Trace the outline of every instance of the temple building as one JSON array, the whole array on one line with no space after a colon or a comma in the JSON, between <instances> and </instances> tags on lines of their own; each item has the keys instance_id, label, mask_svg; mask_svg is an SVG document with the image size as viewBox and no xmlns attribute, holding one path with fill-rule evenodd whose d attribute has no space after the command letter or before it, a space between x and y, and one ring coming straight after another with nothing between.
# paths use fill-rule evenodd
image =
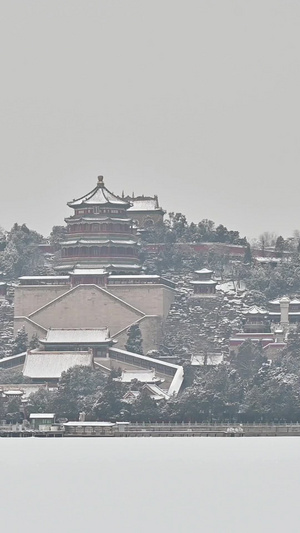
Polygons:
<instances>
[{"instance_id":1,"label":"temple building","mask_svg":"<svg viewBox=\"0 0 300 533\"><path fill-rule=\"evenodd\" d=\"M133 324L138 323L142 332L144 353L158 348L162 337L163 325L175 296L175 284L159 275L138 274L141 268L138 259L138 246L131 219L128 215L131 204L129 200L116 196L105 187L103 177L99 176L95 189L84 196L67 203L75 213L67 219L67 236L61 244L62 256L56 268L57 274L53 276L22 276L15 290L15 334L23 325L30 339L34 335L48 343L48 331L63 330L88 330L109 327L112 339L118 342L118 347L123 348L127 341L127 329Z\"/></svg>"},{"instance_id":2,"label":"temple building","mask_svg":"<svg viewBox=\"0 0 300 533\"><path fill-rule=\"evenodd\" d=\"M111 339L109 330L106 326L101 328L80 328L74 329L70 328L62 329L58 328L54 329L49 329L45 338L39 340L40 343L45 351L92 351L93 357L99 357L104 358L108 357L108 349L114 345L116 341Z\"/></svg>"},{"instance_id":3,"label":"temple building","mask_svg":"<svg viewBox=\"0 0 300 533\"><path fill-rule=\"evenodd\" d=\"M261 333L270 332L270 328L269 313L266 309L263 309L257 306L253 306L243 312L245 323L243 328L245 333Z\"/></svg>"},{"instance_id":4,"label":"temple building","mask_svg":"<svg viewBox=\"0 0 300 533\"><path fill-rule=\"evenodd\" d=\"M213 271L205 268L195 271L196 279L190 282L193 287L195 297L214 297L216 294L216 290L217 282L212 279Z\"/></svg>"},{"instance_id":5,"label":"temple building","mask_svg":"<svg viewBox=\"0 0 300 533\"><path fill-rule=\"evenodd\" d=\"M127 352L128 329L134 324L138 324L142 335L144 353L159 349L163 334L163 326L175 297L175 284L159 275L140 274L137 239L129 211L132 203L113 194L104 186L103 178L99 177L96 187L88 194L67 204L75 211L67 220L67 236L61 244L61 257L56 267L57 274L52 276L21 276L15 288L14 311L14 333L24 326L29 339L36 335L40 342L40 348L10 357L3 363L8 366L24 365L23 374L34 383L57 383L62 372L76 365L85 365L108 373L117 368L127 371L154 371L170 395L177 394L183 382L183 368L179 365L161 361L146 355Z\"/></svg>"},{"instance_id":6,"label":"temple building","mask_svg":"<svg viewBox=\"0 0 300 533\"><path fill-rule=\"evenodd\" d=\"M103 177L100 176L95 188L85 195L68 203L69 207L75 211L73 215L65 219L67 226L67 238L61 244L61 259L56 267L57 271L66 273L73 270L90 268L100 269L104 268L109 271L123 273L138 272L140 268L138 257L138 245L133 229L132 220L127 212L131 206L130 202L116 196L105 187Z\"/></svg>"},{"instance_id":7,"label":"temple building","mask_svg":"<svg viewBox=\"0 0 300 533\"><path fill-rule=\"evenodd\" d=\"M133 220L134 225L139 229L151 229L151 227L159 223L162 223L165 212L159 205L158 197L156 195L153 197L143 195L135 197L134 194L131 196L125 196L124 201L130 202L130 206L128 210L128 214Z\"/></svg>"}]
</instances>

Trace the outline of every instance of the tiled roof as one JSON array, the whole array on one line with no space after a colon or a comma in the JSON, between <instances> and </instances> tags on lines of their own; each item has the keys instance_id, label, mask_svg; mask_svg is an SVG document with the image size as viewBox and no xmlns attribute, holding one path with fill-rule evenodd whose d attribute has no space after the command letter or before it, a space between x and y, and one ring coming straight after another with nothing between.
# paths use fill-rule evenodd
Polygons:
<instances>
[{"instance_id":1,"label":"tiled roof","mask_svg":"<svg viewBox=\"0 0 300 533\"><path fill-rule=\"evenodd\" d=\"M139 198L137 199L131 199L132 206L128 209L129 212L142 211L161 211L161 209L158 204L158 202L156 198Z\"/></svg>"},{"instance_id":2,"label":"tiled roof","mask_svg":"<svg viewBox=\"0 0 300 533\"><path fill-rule=\"evenodd\" d=\"M202 269L194 271L196 272L194 273L201 274L212 274L213 272L213 271L206 268L202 268Z\"/></svg>"},{"instance_id":3,"label":"tiled roof","mask_svg":"<svg viewBox=\"0 0 300 533\"><path fill-rule=\"evenodd\" d=\"M98 343L108 341L110 340L110 335L109 331L107 327L101 328L83 328L73 329L69 328L59 329L49 329L47 333L46 340L45 338L46 343L53 344L68 343L66 344L81 343Z\"/></svg>"},{"instance_id":4,"label":"tiled roof","mask_svg":"<svg viewBox=\"0 0 300 533\"><path fill-rule=\"evenodd\" d=\"M136 241L132 240L128 240L102 239L86 239L80 238L82 239L72 240L61 242L61 246L66 246L83 245L103 245L108 244L127 245L135 245Z\"/></svg>"},{"instance_id":5,"label":"tiled roof","mask_svg":"<svg viewBox=\"0 0 300 533\"><path fill-rule=\"evenodd\" d=\"M268 311L264 309L254 305L247 310L243 311L243 314L248 315L264 315L268 314Z\"/></svg>"},{"instance_id":6,"label":"tiled roof","mask_svg":"<svg viewBox=\"0 0 300 533\"><path fill-rule=\"evenodd\" d=\"M116 196L107 189L104 185L103 181L98 181L97 186L90 192L84 196L78 199L75 199L67 204L71 207L78 207L86 205L108 205L108 204L126 208L130 205L129 203Z\"/></svg>"},{"instance_id":7,"label":"tiled roof","mask_svg":"<svg viewBox=\"0 0 300 533\"><path fill-rule=\"evenodd\" d=\"M59 379L64 371L66 371L75 366L79 365L92 367L92 353L86 352L28 352L26 357L23 371L23 375L27 377L39 379Z\"/></svg>"}]
</instances>

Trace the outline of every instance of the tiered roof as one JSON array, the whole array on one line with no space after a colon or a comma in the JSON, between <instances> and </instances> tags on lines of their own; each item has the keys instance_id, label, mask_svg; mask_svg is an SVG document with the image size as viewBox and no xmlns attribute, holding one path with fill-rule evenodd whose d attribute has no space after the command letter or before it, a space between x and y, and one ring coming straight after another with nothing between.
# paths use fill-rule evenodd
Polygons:
<instances>
[{"instance_id":1,"label":"tiered roof","mask_svg":"<svg viewBox=\"0 0 300 533\"><path fill-rule=\"evenodd\" d=\"M110 333L107 327L101 328L84 328L70 329L72 328L59 329L57 328L49 329L47 333L46 339L40 340L44 344L76 344L80 343L85 344L90 344L105 343L110 341Z\"/></svg>"},{"instance_id":2,"label":"tiered roof","mask_svg":"<svg viewBox=\"0 0 300 533\"><path fill-rule=\"evenodd\" d=\"M130 202L123 200L109 191L104 185L103 176L99 176L97 184L95 188L87 194L80 198L67 203L69 204L67 206L75 208L87 206L95 206L99 205L104 206L113 206L124 207L122 208L127 209L131 206Z\"/></svg>"}]
</instances>

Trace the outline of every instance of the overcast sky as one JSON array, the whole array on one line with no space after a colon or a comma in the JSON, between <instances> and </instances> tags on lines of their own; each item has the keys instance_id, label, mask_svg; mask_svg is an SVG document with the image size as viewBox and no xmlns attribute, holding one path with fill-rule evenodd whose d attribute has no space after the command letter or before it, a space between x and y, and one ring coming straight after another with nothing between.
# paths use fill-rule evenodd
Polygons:
<instances>
[{"instance_id":1,"label":"overcast sky","mask_svg":"<svg viewBox=\"0 0 300 533\"><path fill-rule=\"evenodd\" d=\"M53 0L46 2L27 0L1 2L0 17L1 72L0 130L1 226L9 229L16 220L46 235L70 213L65 203L92 190L99 174L103 174L107 187L116 193L158 194L162 206L169 211L181 211L194 221L209 218L252 237L268 229L287 236L299 227L300 121L300 2L296 0L92 0Z\"/></svg>"}]
</instances>

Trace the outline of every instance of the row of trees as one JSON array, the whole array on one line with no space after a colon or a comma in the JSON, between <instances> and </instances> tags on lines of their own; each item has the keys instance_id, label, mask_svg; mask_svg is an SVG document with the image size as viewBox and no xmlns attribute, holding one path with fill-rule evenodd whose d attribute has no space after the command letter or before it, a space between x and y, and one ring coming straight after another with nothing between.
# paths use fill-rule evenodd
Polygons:
<instances>
[{"instance_id":1,"label":"row of trees","mask_svg":"<svg viewBox=\"0 0 300 533\"><path fill-rule=\"evenodd\" d=\"M168 218L163 223L154 225L151 230L143 234L143 238L148 242L173 244L177 242L195 243L200 242L212 242L234 244L246 244L247 242L246 238L241 238L238 231L229 230L223 225L218 225L217 228L213 221L205 219L196 224L192 222L189 224L185 215L181 213L169 213Z\"/></svg>"},{"instance_id":2,"label":"row of trees","mask_svg":"<svg viewBox=\"0 0 300 533\"><path fill-rule=\"evenodd\" d=\"M35 231L28 229L25 224L19 225L16 223L12 228L5 236L2 233L2 237L0 251L0 271L4 271L8 280L14 280L23 275L33 274L43 274L45 269L44 258L39 249L38 245L45 241L42 235L41 235Z\"/></svg>"},{"instance_id":3,"label":"row of trees","mask_svg":"<svg viewBox=\"0 0 300 533\"><path fill-rule=\"evenodd\" d=\"M152 421L197 422L300 422L300 330L290 335L288 347L272 365L264 358L262 347L247 341L240 348L237 353L231 353L229 361L215 368L205 367L192 376L192 368L187 364L185 368L185 387L182 394L167 401L154 402L142 388L142 384L134 382L128 386L114 380L118 373L112 372L109 376L85 367L75 367L63 374L56 392L51 392L43 388L29 398L26 415L32 412L54 412L60 417L76 420L81 411L85 411L89 420L120 420L146 422ZM140 396L132 405L123 401L124 393L130 389L140 391ZM21 381L21 376L10 371L0 371L0 380L3 384L6 380ZM16 411L16 399L13 405L7 404L1 399L2 416L12 416Z\"/></svg>"}]
</instances>

